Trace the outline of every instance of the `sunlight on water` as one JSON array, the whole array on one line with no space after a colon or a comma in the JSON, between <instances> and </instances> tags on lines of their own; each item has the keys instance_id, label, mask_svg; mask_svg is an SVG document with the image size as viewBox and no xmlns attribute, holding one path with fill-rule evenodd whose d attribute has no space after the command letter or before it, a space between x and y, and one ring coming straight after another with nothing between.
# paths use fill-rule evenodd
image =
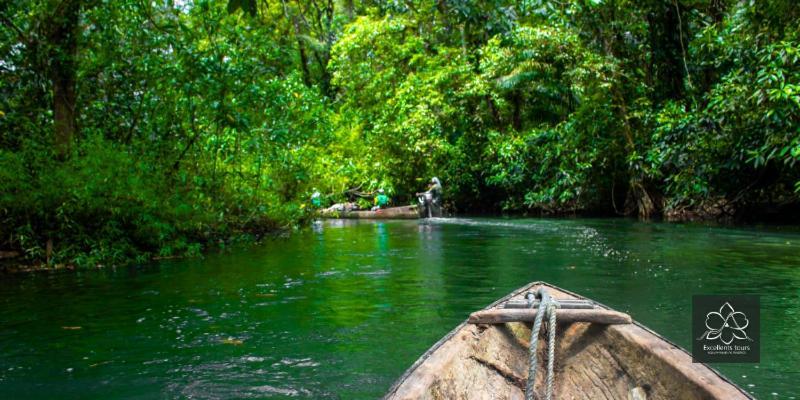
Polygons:
<instances>
[{"instance_id":1,"label":"sunlight on water","mask_svg":"<svg viewBox=\"0 0 800 400\"><path fill-rule=\"evenodd\" d=\"M0 355L0 398L129 398L133 397L370 399L379 397L420 354L473 311L532 280L545 280L624 311L683 347L691 345L690 312L692 293L753 293L762 295L762 362L758 364L721 364L715 366L748 391L764 398L800 398L796 383L800 378L800 279L800 233L778 229L733 229L698 225L642 223L623 220L485 219L459 218L384 222L324 221L286 239L273 239L255 248L191 260L170 261L144 268L68 274L5 277L0 286Z\"/></svg>"}]
</instances>

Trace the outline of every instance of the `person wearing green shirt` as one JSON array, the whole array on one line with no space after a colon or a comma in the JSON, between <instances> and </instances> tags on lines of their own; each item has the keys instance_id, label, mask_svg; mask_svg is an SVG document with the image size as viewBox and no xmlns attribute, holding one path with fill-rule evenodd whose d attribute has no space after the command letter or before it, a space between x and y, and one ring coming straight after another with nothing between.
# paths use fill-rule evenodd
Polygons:
<instances>
[{"instance_id":1,"label":"person wearing green shirt","mask_svg":"<svg viewBox=\"0 0 800 400\"><path fill-rule=\"evenodd\" d=\"M378 190L378 194L375 198L374 200L375 206L371 209L374 211L385 208L389 204L390 200L388 196L387 196L382 188Z\"/></svg>"},{"instance_id":2,"label":"person wearing green shirt","mask_svg":"<svg viewBox=\"0 0 800 400\"><path fill-rule=\"evenodd\" d=\"M319 208L322 206L321 195L315 188L311 197L311 203L315 208Z\"/></svg>"}]
</instances>

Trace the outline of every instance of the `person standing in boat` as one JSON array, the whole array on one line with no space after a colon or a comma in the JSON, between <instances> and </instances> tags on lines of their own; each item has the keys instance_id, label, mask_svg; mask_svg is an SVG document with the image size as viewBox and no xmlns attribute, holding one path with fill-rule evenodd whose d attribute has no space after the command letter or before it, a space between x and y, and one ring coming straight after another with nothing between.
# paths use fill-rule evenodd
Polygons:
<instances>
[{"instance_id":1,"label":"person standing in boat","mask_svg":"<svg viewBox=\"0 0 800 400\"><path fill-rule=\"evenodd\" d=\"M431 180L427 191L422 193L416 193L420 200L422 208L422 213L424 217L442 217L442 185L437 177L433 177Z\"/></svg>"},{"instance_id":2,"label":"person standing in boat","mask_svg":"<svg viewBox=\"0 0 800 400\"><path fill-rule=\"evenodd\" d=\"M378 191L378 195L376 196L374 200L375 205L376 206L372 207L372 211L376 211L384 208L388 205L390 201L389 197L385 194L384 189L380 188Z\"/></svg>"}]
</instances>

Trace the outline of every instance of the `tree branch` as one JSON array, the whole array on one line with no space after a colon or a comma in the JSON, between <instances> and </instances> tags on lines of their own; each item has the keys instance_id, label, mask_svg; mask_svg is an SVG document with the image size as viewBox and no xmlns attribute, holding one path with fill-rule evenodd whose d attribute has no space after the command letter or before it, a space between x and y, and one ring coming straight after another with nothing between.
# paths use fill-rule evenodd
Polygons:
<instances>
[{"instance_id":1,"label":"tree branch","mask_svg":"<svg viewBox=\"0 0 800 400\"><path fill-rule=\"evenodd\" d=\"M17 26L4 12L0 12L0 21L6 26L12 30L17 34L19 40L24 43L28 44L32 42L30 36L26 35L24 31Z\"/></svg>"}]
</instances>

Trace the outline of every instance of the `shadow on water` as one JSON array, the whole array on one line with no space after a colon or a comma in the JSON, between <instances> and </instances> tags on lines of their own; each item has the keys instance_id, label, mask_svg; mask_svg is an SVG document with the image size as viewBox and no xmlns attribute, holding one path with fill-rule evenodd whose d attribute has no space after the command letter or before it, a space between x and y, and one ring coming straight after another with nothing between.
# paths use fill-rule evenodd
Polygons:
<instances>
[{"instance_id":1,"label":"shadow on water","mask_svg":"<svg viewBox=\"0 0 800 400\"><path fill-rule=\"evenodd\" d=\"M365 399L378 397L423 351L473 311L532 280L546 280L624 311L685 348L691 344L690 315L692 293L754 293L762 295L762 364L731 364L715 366L758 397L798 395L800 332L800 233L777 230L723 228L698 225L648 223L606 219L488 219L478 218L413 221L321 221L288 238L271 240L254 249L210 256L200 260L172 260L144 270L19 277L0 282L0 398L87 398L172 397L219 398L223 397Z\"/></svg>"}]
</instances>

